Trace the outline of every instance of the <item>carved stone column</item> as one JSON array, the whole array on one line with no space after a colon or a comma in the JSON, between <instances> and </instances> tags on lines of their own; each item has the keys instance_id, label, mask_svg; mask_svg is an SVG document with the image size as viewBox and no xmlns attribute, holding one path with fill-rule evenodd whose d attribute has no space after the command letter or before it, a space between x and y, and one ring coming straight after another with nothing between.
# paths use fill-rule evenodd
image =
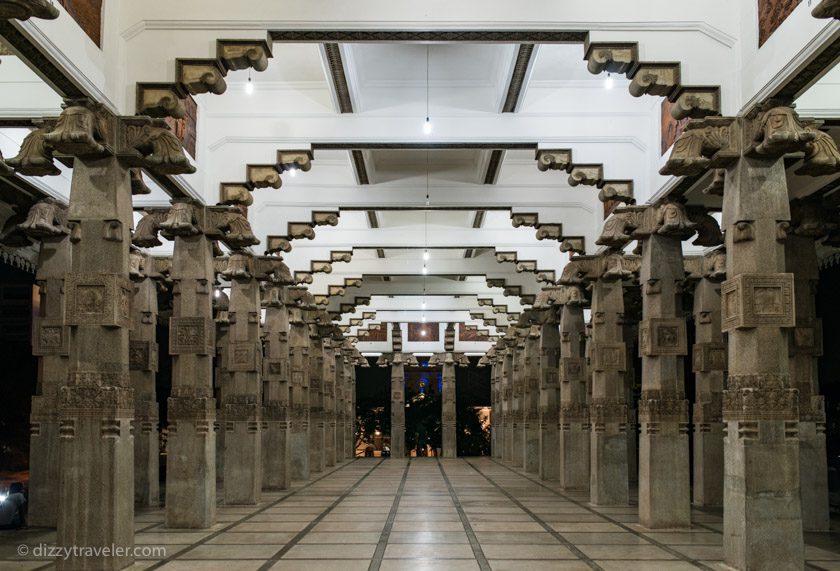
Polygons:
<instances>
[{"instance_id":1,"label":"carved stone column","mask_svg":"<svg viewBox=\"0 0 840 571\"><path fill-rule=\"evenodd\" d=\"M725 276L725 256L722 250L717 250L710 255L710 260L721 260L724 266L719 271L713 268L719 264L714 263L710 271L706 271L695 287L693 313L695 321L695 343L693 349L693 370L695 374L696 397L694 407L694 451L693 504L699 506L723 506L724 468L722 402L726 364L726 348L721 330L721 309L720 282Z\"/></svg>"},{"instance_id":2,"label":"carved stone column","mask_svg":"<svg viewBox=\"0 0 840 571\"><path fill-rule=\"evenodd\" d=\"M309 347L309 394L310 416L309 442L310 472L322 472L325 467L325 443L326 437L323 378L324 364L323 339L319 333L317 324L314 320L315 311L309 312L311 321L309 327L310 340Z\"/></svg>"},{"instance_id":3,"label":"carved stone column","mask_svg":"<svg viewBox=\"0 0 840 571\"><path fill-rule=\"evenodd\" d=\"M156 278L161 277L155 265L165 260L154 259L150 256L132 252L130 274L134 283L131 313L132 317L130 335L129 367L132 384L135 392L134 457L134 505L141 507L155 507L159 505L159 460L160 452L158 428L159 414L155 388L156 373L158 369L158 348L156 332L158 311ZM171 260L166 260L167 265L171 265Z\"/></svg>"},{"instance_id":4,"label":"carved stone column","mask_svg":"<svg viewBox=\"0 0 840 571\"><path fill-rule=\"evenodd\" d=\"M784 155L803 152L803 163L794 173L798 175L829 175L840 171L840 153L834 140L813 122L800 120L792 108L770 100L743 117L709 117L691 122L677 141L661 174L697 175L709 168L725 168L723 191L723 226L725 230L727 257L727 280L722 287L722 330L728 334L728 379L723 401L723 415L725 423L724 553L726 565L739 569L801 569L803 564L802 514L800 496L799 397L790 377L788 330L796 326L794 314L794 275L785 272L784 242L791 224Z\"/></svg>"},{"instance_id":5,"label":"carved stone column","mask_svg":"<svg viewBox=\"0 0 840 571\"><path fill-rule=\"evenodd\" d=\"M464 354L452 352L454 348L454 324L447 324L444 346L447 352L434 355L429 362L429 366L442 366L442 458L457 458L456 407L456 390L455 386L456 378L456 366L469 366L469 360Z\"/></svg>"},{"instance_id":6,"label":"carved stone column","mask_svg":"<svg viewBox=\"0 0 840 571\"><path fill-rule=\"evenodd\" d=\"M134 415L134 396L129 374L129 334L132 287L129 278L130 230L132 223L130 172L114 158L77 158L74 163L68 218L71 226L71 269L65 280L66 322L70 327L68 383L60 389L60 433L59 511L57 544L64 547L81 546L132 546L134 537L134 500L132 487L134 462L134 442L131 429ZM128 556L114 557L74 555L57 563L59 569L120 569L131 564L134 558ZM61 115L69 120L71 107Z\"/></svg>"},{"instance_id":7,"label":"carved stone column","mask_svg":"<svg viewBox=\"0 0 840 571\"><path fill-rule=\"evenodd\" d=\"M628 462L626 429L627 419L624 373L626 366L626 351L621 320L624 311L623 288L621 280L600 278L593 283L592 296L592 340L590 351L592 374L592 399L590 409L591 440L590 445L590 501L596 505L623 505L629 502Z\"/></svg>"},{"instance_id":8,"label":"carved stone column","mask_svg":"<svg viewBox=\"0 0 840 571\"><path fill-rule=\"evenodd\" d=\"M348 445L346 441L347 424L346 409L346 384L343 343L343 335L336 334L332 339L335 361L334 365L336 373L335 409L336 419L335 435L336 447L336 462L340 463L347 459L347 451Z\"/></svg>"},{"instance_id":9,"label":"carved stone column","mask_svg":"<svg viewBox=\"0 0 840 571\"><path fill-rule=\"evenodd\" d=\"M794 326L793 275L785 272L784 244L780 239L790 215L784 165L781 153L804 147L792 109L781 107L766 111L755 125L762 125L764 142L726 169L723 211L727 256L727 281L722 285L723 330L728 333L729 376L724 394L725 447L724 552L726 563L738 569L801 569L804 555L799 483L798 397L790 379L788 354L788 329Z\"/></svg>"},{"instance_id":10,"label":"carved stone column","mask_svg":"<svg viewBox=\"0 0 840 571\"><path fill-rule=\"evenodd\" d=\"M682 284L685 277L682 254L682 240L694 233L692 224L688 221L683 207L676 203L668 203L658 208L658 220L652 227L644 229L640 278L643 296L643 319L639 327L639 345L642 358L642 393L639 405L639 416L641 432L639 451L639 523L649 529L690 527L690 478L688 428L688 402L685 398L683 356L687 354L687 339L686 324L682 314Z\"/></svg>"},{"instance_id":11,"label":"carved stone column","mask_svg":"<svg viewBox=\"0 0 840 571\"><path fill-rule=\"evenodd\" d=\"M349 453L351 458L356 457L357 441L357 436L359 432L359 423L357 409L356 382L356 366L369 367L367 360L363 357L355 347L352 347L353 356L353 360L348 362L347 370L348 374L348 398L346 399L350 421L348 428L350 448Z\"/></svg>"},{"instance_id":12,"label":"carved stone column","mask_svg":"<svg viewBox=\"0 0 840 571\"><path fill-rule=\"evenodd\" d=\"M523 467L524 461L524 396L526 380L525 375L525 338L527 331L513 326L513 333L516 343L513 349L513 354L511 384L511 401L509 431L511 441L512 455L510 461L514 467Z\"/></svg>"},{"instance_id":13,"label":"carved stone column","mask_svg":"<svg viewBox=\"0 0 840 571\"><path fill-rule=\"evenodd\" d=\"M215 325L215 352L213 394L217 405L214 425L215 443L216 478L219 483L224 481L225 435L224 412L224 391L230 386L226 347L228 342L230 326L229 315L229 296L223 292L220 287L214 290L213 304Z\"/></svg>"},{"instance_id":14,"label":"carved stone column","mask_svg":"<svg viewBox=\"0 0 840 571\"><path fill-rule=\"evenodd\" d=\"M585 361L583 357L582 344L584 335L583 294L577 286L567 286L560 321L560 356L559 363L560 397L559 478L561 486L567 490L587 490L590 484L590 454L589 409L587 403L587 381Z\"/></svg>"},{"instance_id":15,"label":"carved stone column","mask_svg":"<svg viewBox=\"0 0 840 571\"><path fill-rule=\"evenodd\" d=\"M554 299L546 302L540 325L540 424L539 443L540 447L539 460L539 478L546 480L559 480L561 471L559 422L560 408L560 384L559 373L560 351L560 338L557 315L558 306L554 305Z\"/></svg>"},{"instance_id":16,"label":"carved stone column","mask_svg":"<svg viewBox=\"0 0 840 571\"><path fill-rule=\"evenodd\" d=\"M395 352L391 364L391 453L394 458L404 458L406 453L405 416L405 356L399 352L402 348L402 335L399 323L394 323L392 327L392 338Z\"/></svg>"},{"instance_id":17,"label":"carved stone column","mask_svg":"<svg viewBox=\"0 0 840 571\"><path fill-rule=\"evenodd\" d=\"M220 273L231 282L229 310L230 325L226 349L227 379L228 384L223 391L225 446L224 475L225 503L229 505L242 504L252 505L260 502L262 486L262 421L261 417L262 397L262 382L260 376L262 365L262 349L260 337L260 286L257 280L257 259L243 251L235 251L225 261L226 266Z\"/></svg>"},{"instance_id":18,"label":"carved stone column","mask_svg":"<svg viewBox=\"0 0 840 571\"><path fill-rule=\"evenodd\" d=\"M287 291L289 295L289 341L291 381L290 390L291 423L290 430L291 475L293 479L308 480L310 476L309 443L309 329L303 317L303 310L305 303L306 289L302 287L289 287Z\"/></svg>"},{"instance_id":19,"label":"carved stone column","mask_svg":"<svg viewBox=\"0 0 840 571\"><path fill-rule=\"evenodd\" d=\"M825 409L824 398L819 394L818 357L822 355L822 333L821 320L816 317L814 294L819 275L817 258L813 238L809 236L789 235L785 244L786 269L794 275L795 315L796 325L789 336L789 363L792 387L799 390L799 445L800 491L802 510L802 522L804 531L829 531L828 474L825 429ZM797 231L805 233L805 225L800 224Z\"/></svg>"},{"instance_id":20,"label":"carved stone column","mask_svg":"<svg viewBox=\"0 0 840 571\"><path fill-rule=\"evenodd\" d=\"M284 288L280 284L270 282L266 284L262 305L265 307L264 348L265 357L263 361L263 417L265 425L262 438L263 490L288 489L291 483L289 432L289 315Z\"/></svg>"},{"instance_id":21,"label":"carved stone column","mask_svg":"<svg viewBox=\"0 0 840 571\"><path fill-rule=\"evenodd\" d=\"M506 463L512 462L514 453L513 408L513 390L514 356L518 340L515 332L515 328L509 327L506 332L503 341L505 348L502 369L502 403L503 423L500 431L502 460Z\"/></svg>"},{"instance_id":22,"label":"carved stone column","mask_svg":"<svg viewBox=\"0 0 840 571\"><path fill-rule=\"evenodd\" d=\"M539 412L540 390L540 337L541 327L536 324L531 324L524 339L524 349L523 353L524 371L523 420L523 466L526 472L538 474L540 463L540 425Z\"/></svg>"},{"instance_id":23,"label":"carved stone column","mask_svg":"<svg viewBox=\"0 0 840 571\"><path fill-rule=\"evenodd\" d=\"M325 436L324 463L327 468L336 465L336 428L337 424L335 403L336 381L336 364L332 338L333 325L319 326L323 344L323 392Z\"/></svg>"},{"instance_id":24,"label":"carved stone column","mask_svg":"<svg viewBox=\"0 0 840 571\"><path fill-rule=\"evenodd\" d=\"M28 524L37 527L57 527L60 471L59 466L59 427L58 400L61 386L66 383L68 367L68 330L65 324L64 280L70 266L70 243L67 222L67 209L52 199L46 199L33 206L21 228L27 235L40 241L39 259L36 276L40 297L40 314L33 320L32 354L38 357L38 375L35 396L32 397L30 447Z\"/></svg>"}]
</instances>

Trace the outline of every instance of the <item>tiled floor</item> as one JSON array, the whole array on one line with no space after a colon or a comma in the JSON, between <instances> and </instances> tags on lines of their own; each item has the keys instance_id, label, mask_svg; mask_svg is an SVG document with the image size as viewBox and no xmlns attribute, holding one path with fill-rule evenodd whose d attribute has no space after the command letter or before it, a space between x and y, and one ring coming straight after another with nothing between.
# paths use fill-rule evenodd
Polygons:
<instances>
[{"instance_id":1,"label":"tiled floor","mask_svg":"<svg viewBox=\"0 0 840 571\"><path fill-rule=\"evenodd\" d=\"M162 510L139 512L136 518L136 545L166 546L166 557L136 562L136 569L249 571L254 570L400 570L404 569L570 571L593 569L631 571L722 569L721 516L696 511L692 530L648 532L637 524L636 507L595 508L588 505L586 495L562 492L555 486L485 458L446 460L425 458L409 460L358 459L333 469L307 484L299 483L286 493L265 494L263 504L253 507L219 507L217 525L207 531L181 531L162 528ZM54 533L43 530L0 531L0 570L50 568L49 561L18 557L17 546L54 542ZM808 535L808 569L840 570L840 540L832 534Z\"/></svg>"}]
</instances>

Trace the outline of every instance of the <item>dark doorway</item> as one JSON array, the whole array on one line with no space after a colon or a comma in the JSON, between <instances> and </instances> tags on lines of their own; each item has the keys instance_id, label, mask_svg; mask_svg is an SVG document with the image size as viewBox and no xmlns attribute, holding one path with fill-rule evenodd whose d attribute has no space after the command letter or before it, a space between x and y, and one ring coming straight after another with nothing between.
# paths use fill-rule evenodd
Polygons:
<instances>
[{"instance_id":1,"label":"dark doorway","mask_svg":"<svg viewBox=\"0 0 840 571\"><path fill-rule=\"evenodd\" d=\"M441 422L441 413L442 373L440 367L428 367L429 357L417 357L420 367L406 367L405 395L406 409L406 449L411 456L418 456L437 455L442 445Z\"/></svg>"},{"instance_id":2,"label":"dark doorway","mask_svg":"<svg viewBox=\"0 0 840 571\"><path fill-rule=\"evenodd\" d=\"M490 385L490 367L478 368L477 364L479 357L470 357L470 367L456 367L456 424L457 452L458 456L489 456L491 452L490 445L491 394Z\"/></svg>"}]
</instances>

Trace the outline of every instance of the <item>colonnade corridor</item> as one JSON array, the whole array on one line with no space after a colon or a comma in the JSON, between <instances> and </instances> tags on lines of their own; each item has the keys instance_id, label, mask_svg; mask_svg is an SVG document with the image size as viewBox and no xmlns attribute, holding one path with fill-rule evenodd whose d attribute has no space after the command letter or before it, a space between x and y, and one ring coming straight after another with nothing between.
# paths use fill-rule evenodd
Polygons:
<instances>
[{"instance_id":1,"label":"colonnade corridor","mask_svg":"<svg viewBox=\"0 0 840 571\"><path fill-rule=\"evenodd\" d=\"M163 509L137 510L135 517L135 546L164 548L165 553L138 558L132 569L253 571L262 570L369 570L430 569L450 571L475 570L583 571L591 569L609 571L668 571L724 569L720 511L692 509L690 529L650 530L638 525L638 505L599 507L588 504L588 493L562 491L557 483L545 481L486 457L448 459L432 458L396 459L360 458L341 464L306 482L296 480L286 492L265 493L256 506L218 506L216 525L204 530L165 528ZM55 532L34 528L0 536L0 569L50 569L53 563L31 557L18 562L17 545L54 544ZM840 544L823 534L806 534L806 569L840 570Z\"/></svg>"}]
</instances>

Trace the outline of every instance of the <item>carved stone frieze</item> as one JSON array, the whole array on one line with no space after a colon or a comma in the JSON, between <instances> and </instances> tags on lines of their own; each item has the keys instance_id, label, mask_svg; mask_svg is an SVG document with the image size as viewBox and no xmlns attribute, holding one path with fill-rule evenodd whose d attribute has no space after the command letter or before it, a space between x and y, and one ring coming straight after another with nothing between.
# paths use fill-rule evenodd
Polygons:
<instances>
[{"instance_id":1,"label":"carved stone frieze","mask_svg":"<svg viewBox=\"0 0 840 571\"><path fill-rule=\"evenodd\" d=\"M680 83L680 63L641 63L632 70L627 76L631 81L629 87L630 94L636 98L646 94L664 97L669 97Z\"/></svg>"},{"instance_id":2,"label":"carved stone frieze","mask_svg":"<svg viewBox=\"0 0 840 571\"><path fill-rule=\"evenodd\" d=\"M823 19L831 18L840 19L840 0L823 0L813 8L812 13L813 17Z\"/></svg>"},{"instance_id":3,"label":"carved stone frieze","mask_svg":"<svg viewBox=\"0 0 840 571\"><path fill-rule=\"evenodd\" d=\"M671 114L673 118L679 120L687 118L702 118L711 115L720 115L720 87L693 87L679 86L674 92L669 99L672 101Z\"/></svg>"},{"instance_id":4,"label":"carved stone frieze","mask_svg":"<svg viewBox=\"0 0 840 571\"><path fill-rule=\"evenodd\" d=\"M220 196L219 203L227 205L239 205L250 206L253 202L253 196L249 188L246 184L238 183L220 183Z\"/></svg>"},{"instance_id":5,"label":"carved stone frieze","mask_svg":"<svg viewBox=\"0 0 840 571\"><path fill-rule=\"evenodd\" d=\"M70 231L67 218L67 207L59 203L54 199L48 197L34 204L30 209L26 219L19 227L24 232L29 236L37 238L60 237L67 235Z\"/></svg>"},{"instance_id":6,"label":"carved stone frieze","mask_svg":"<svg viewBox=\"0 0 840 571\"><path fill-rule=\"evenodd\" d=\"M673 422L688 423L688 402L683 396L675 391L653 390L643 390L639 400L639 420L643 423Z\"/></svg>"},{"instance_id":7,"label":"carved stone frieze","mask_svg":"<svg viewBox=\"0 0 840 571\"><path fill-rule=\"evenodd\" d=\"M268 66L268 61L272 56L271 44L265 40L233 40L223 39L217 41L217 57L222 63L226 69L231 71L252 68L257 72L265 71Z\"/></svg>"},{"instance_id":8,"label":"carved stone frieze","mask_svg":"<svg viewBox=\"0 0 840 571\"><path fill-rule=\"evenodd\" d=\"M45 137L49 131L43 127L34 130L27 135L22 142L20 150L17 156L7 159L6 164L20 174L27 176L55 176L62 173L54 163L52 155L52 150L46 142Z\"/></svg>"},{"instance_id":9,"label":"carved stone frieze","mask_svg":"<svg viewBox=\"0 0 840 571\"><path fill-rule=\"evenodd\" d=\"M62 418L73 417L96 417L100 416L123 417L134 417L134 392L130 385L130 380L127 373L108 373L97 371L71 371L68 378L68 384L59 388L59 410Z\"/></svg>"},{"instance_id":10,"label":"carved stone frieze","mask_svg":"<svg viewBox=\"0 0 840 571\"><path fill-rule=\"evenodd\" d=\"M58 9L51 0L0 0L0 20L9 20L14 19L24 21L34 17L40 19L52 20L58 18L60 13Z\"/></svg>"},{"instance_id":11,"label":"carved stone frieze","mask_svg":"<svg viewBox=\"0 0 840 571\"><path fill-rule=\"evenodd\" d=\"M721 117L707 117L703 119L690 121L685 130L676 141L668 160L659 173L664 175L689 176L699 175L710 168L723 168L739 157L741 145L739 124L733 118Z\"/></svg>"},{"instance_id":12,"label":"carved stone frieze","mask_svg":"<svg viewBox=\"0 0 840 571\"><path fill-rule=\"evenodd\" d=\"M628 204L635 204L634 191L634 184L632 180L611 180L603 181L598 197L601 202L616 201Z\"/></svg>"},{"instance_id":13,"label":"carved stone frieze","mask_svg":"<svg viewBox=\"0 0 840 571\"><path fill-rule=\"evenodd\" d=\"M139 115L146 115L159 118L166 117L183 118L186 113L182 100L187 96L186 92L180 84L174 83L138 83L136 108Z\"/></svg>"},{"instance_id":14,"label":"carved stone frieze","mask_svg":"<svg viewBox=\"0 0 840 571\"><path fill-rule=\"evenodd\" d=\"M599 186L603 180L603 164L574 164L569 171L569 175L568 182L570 186L586 185L587 186Z\"/></svg>"},{"instance_id":15,"label":"carved stone frieze","mask_svg":"<svg viewBox=\"0 0 840 571\"><path fill-rule=\"evenodd\" d=\"M555 150L538 150L536 154L537 165L539 170L543 172L550 170L558 170L567 171L571 168L572 162L572 149L557 149Z\"/></svg>"},{"instance_id":16,"label":"carved stone frieze","mask_svg":"<svg viewBox=\"0 0 840 571\"><path fill-rule=\"evenodd\" d=\"M590 73L597 74L604 72L623 74L630 72L638 60L638 45L634 43L589 43L586 47L584 58L587 62L587 68Z\"/></svg>"},{"instance_id":17,"label":"carved stone frieze","mask_svg":"<svg viewBox=\"0 0 840 571\"><path fill-rule=\"evenodd\" d=\"M593 398L589 408L589 418L591 423L595 426L596 430L601 429L608 423L617 423L620 425L625 425L628 417L627 406L623 399L617 398Z\"/></svg>"},{"instance_id":18,"label":"carved stone frieze","mask_svg":"<svg viewBox=\"0 0 840 571\"><path fill-rule=\"evenodd\" d=\"M751 328L759 326L794 327L795 323L794 316L793 295L794 279L793 274L786 273L772 274L752 274L744 273L727 280L722 285L721 291L722 301L722 330L726 332L734 329Z\"/></svg>"},{"instance_id":19,"label":"carved stone frieze","mask_svg":"<svg viewBox=\"0 0 840 571\"><path fill-rule=\"evenodd\" d=\"M227 85L224 78L227 72L217 59L176 59L176 78L190 94L195 95L209 93L220 95L226 91Z\"/></svg>"},{"instance_id":20,"label":"carved stone frieze","mask_svg":"<svg viewBox=\"0 0 840 571\"><path fill-rule=\"evenodd\" d=\"M727 380L727 388L724 392L723 399L723 414L724 420L743 420L747 421L764 420L786 420L797 421L799 417L798 405L798 390L788 388L790 380L786 375L768 374L754 374L752 375L730 375Z\"/></svg>"}]
</instances>

